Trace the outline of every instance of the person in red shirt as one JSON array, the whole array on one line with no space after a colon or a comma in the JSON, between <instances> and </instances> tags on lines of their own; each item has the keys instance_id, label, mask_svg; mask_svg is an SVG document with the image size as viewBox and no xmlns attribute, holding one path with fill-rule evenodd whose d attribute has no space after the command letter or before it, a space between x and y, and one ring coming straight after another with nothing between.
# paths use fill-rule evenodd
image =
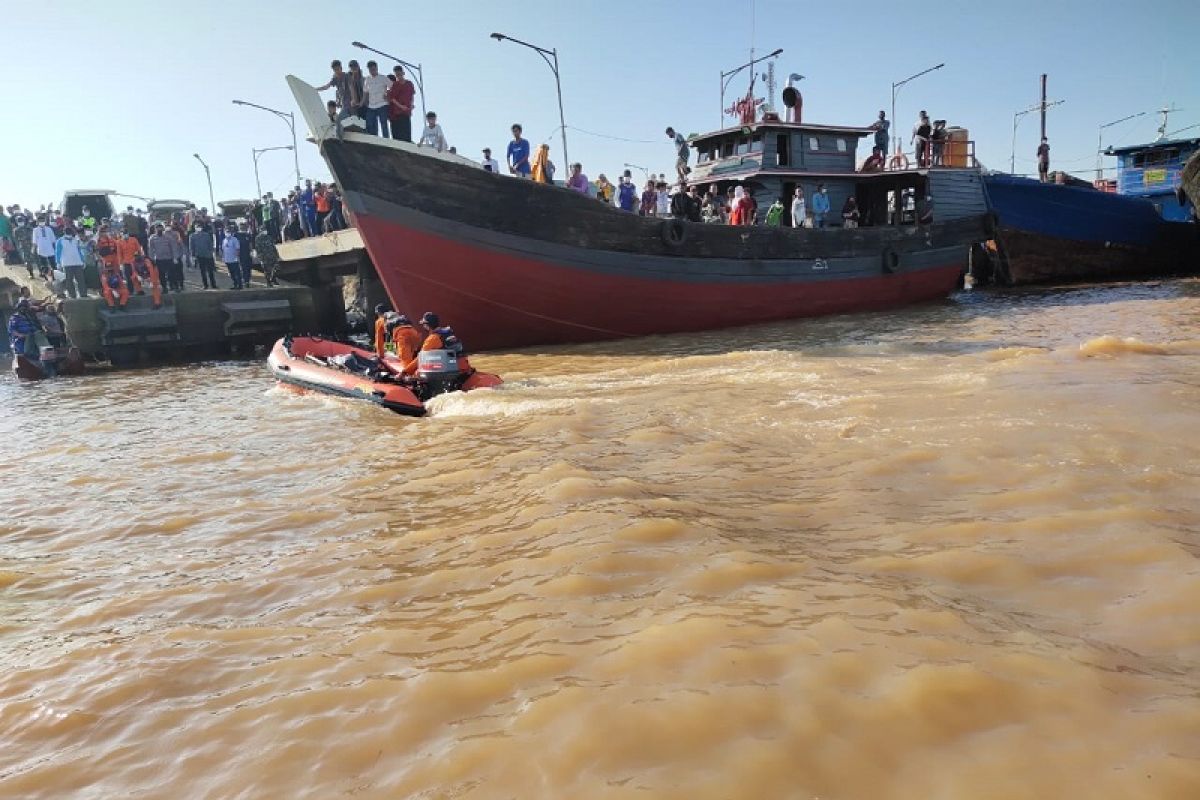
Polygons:
<instances>
[{"instance_id":1,"label":"person in red shirt","mask_svg":"<svg viewBox=\"0 0 1200 800\"><path fill-rule=\"evenodd\" d=\"M389 118L392 128L392 138L412 143L411 116L413 108L414 92L414 85L404 77L404 68L397 65L394 69L395 79L387 90L387 96L389 112Z\"/></svg>"}]
</instances>

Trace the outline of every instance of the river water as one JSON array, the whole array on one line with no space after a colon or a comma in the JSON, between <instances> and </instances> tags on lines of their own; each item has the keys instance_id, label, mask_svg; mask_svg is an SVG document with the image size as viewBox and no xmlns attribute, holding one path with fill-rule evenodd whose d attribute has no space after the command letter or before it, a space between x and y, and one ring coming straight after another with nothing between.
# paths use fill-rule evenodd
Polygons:
<instances>
[{"instance_id":1,"label":"river water","mask_svg":"<svg viewBox=\"0 0 1200 800\"><path fill-rule=\"evenodd\" d=\"M0 797L818 798L1197 798L1200 784L1200 280L1000 294L965 293L942 305L714 333L476 357L477 366L504 374L503 389L436 399L432 417L410 421L369 406L275 389L262 363L222 363L0 387L4 508L0 556Z\"/></svg>"}]
</instances>

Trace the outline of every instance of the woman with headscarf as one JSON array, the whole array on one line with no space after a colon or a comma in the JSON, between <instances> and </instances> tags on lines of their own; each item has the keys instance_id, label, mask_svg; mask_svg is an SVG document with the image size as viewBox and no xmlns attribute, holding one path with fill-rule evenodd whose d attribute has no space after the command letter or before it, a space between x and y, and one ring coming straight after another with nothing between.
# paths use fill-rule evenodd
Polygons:
<instances>
[{"instance_id":1,"label":"woman with headscarf","mask_svg":"<svg viewBox=\"0 0 1200 800\"><path fill-rule=\"evenodd\" d=\"M551 174L548 169L549 153L549 146L543 142L538 148L532 164L532 178L535 182L544 183L550 183L552 179Z\"/></svg>"}]
</instances>

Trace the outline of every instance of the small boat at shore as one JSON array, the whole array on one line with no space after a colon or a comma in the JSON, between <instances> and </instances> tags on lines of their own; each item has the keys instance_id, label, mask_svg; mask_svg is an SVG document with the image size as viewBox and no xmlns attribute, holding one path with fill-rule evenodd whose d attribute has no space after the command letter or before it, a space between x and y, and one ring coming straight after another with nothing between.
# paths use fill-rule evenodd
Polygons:
<instances>
[{"instance_id":1,"label":"small boat at shore","mask_svg":"<svg viewBox=\"0 0 1200 800\"><path fill-rule=\"evenodd\" d=\"M462 359L448 365L445 359L431 359L415 377L401 375L403 364L391 354L380 360L373 351L347 343L316 337L289 337L278 340L267 359L274 377L281 383L304 390L368 401L394 412L409 416L423 416L426 412L425 401L438 394L495 387L503 383L499 376L474 370Z\"/></svg>"},{"instance_id":2,"label":"small boat at shore","mask_svg":"<svg viewBox=\"0 0 1200 800\"><path fill-rule=\"evenodd\" d=\"M37 381L56 376L78 376L85 373L85 361L77 348L43 348L40 360L28 358L24 355L14 354L12 358L12 371L17 379L23 381Z\"/></svg>"}]
</instances>

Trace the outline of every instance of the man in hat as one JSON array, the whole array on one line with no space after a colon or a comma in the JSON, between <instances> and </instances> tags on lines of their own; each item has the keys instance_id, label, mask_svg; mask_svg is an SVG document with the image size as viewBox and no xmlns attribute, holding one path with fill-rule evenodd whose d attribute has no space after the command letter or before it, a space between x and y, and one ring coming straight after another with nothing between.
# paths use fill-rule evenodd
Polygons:
<instances>
[{"instance_id":1,"label":"man in hat","mask_svg":"<svg viewBox=\"0 0 1200 800\"><path fill-rule=\"evenodd\" d=\"M482 165L485 170L494 173L498 173L499 168L497 163L492 157L490 148L483 148L483 154Z\"/></svg>"}]
</instances>

